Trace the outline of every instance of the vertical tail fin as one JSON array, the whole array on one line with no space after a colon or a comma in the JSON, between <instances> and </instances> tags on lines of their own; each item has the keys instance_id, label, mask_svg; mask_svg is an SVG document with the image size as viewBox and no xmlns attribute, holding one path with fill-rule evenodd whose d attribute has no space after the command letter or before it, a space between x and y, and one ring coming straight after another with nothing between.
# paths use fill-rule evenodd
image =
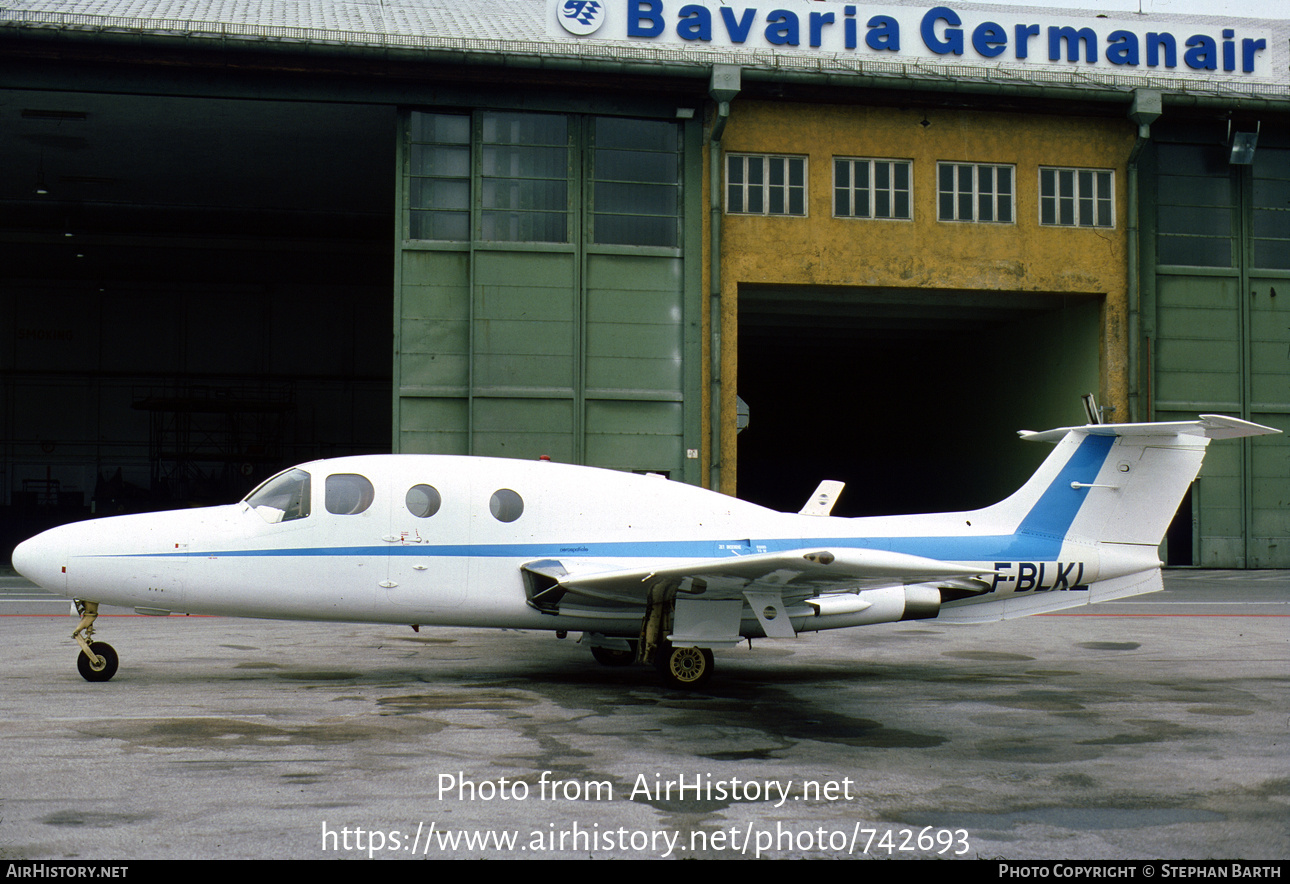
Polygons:
<instances>
[{"instance_id":1,"label":"vertical tail fin","mask_svg":"<svg viewBox=\"0 0 1290 884\"><path fill-rule=\"evenodd\" d=\"M1058 441L1059 448L1014 498L1029 490L1034 498L1032 483L1044 483L1040 494L1021 521L1019 530L1028 533L1049 533L1088 541L1158 546L1190 485L1198 475L1208 441L1274 433L1278 430L1231 417L1204 414L1198 421L1132 424L1100 424L1035 433L1021 432L1022 438L1034 441ZM1046 469L1055 458L1059 459L1058 470Z\"/></svg>"},{"instance_id":2,"label":"vertical tail fin","mask_svg":"<svg viewBox=\"0 0 1290 884\"><path fill-rule=\"evenodd\" d=\"M1158 546L1188 488L1199 472L1208 441L1280 432L1274 429L1227 416L1205 415L1196 421L1160 423L1086 425L1039 432L1022 431L1022 439L1057 443L1057 447L1025 485L1013 495L979 514L1005 530L1034 538L1046 538L1058 547L1066 537L1089 542L1106 542Z\"/></svg>"},{"instance_id":3,"label":"vertical tail fin","mask_svg":"<svg viewBox=\"0 0 1290 884\"><path fill-rule=\"evenodd\" d=\"M1022 587L1021 568L1037 568L1030 562L1016 564L1017 576L997 579L989 593L953 600L943 605L938 619L947 622L989 622L1126 597L1161 589L1162 583L1156 551L1191 482L1198 475L1209 440L1278 433L1275 429L1228 417L1203 414L1198 421L1145 424L1099 424L1020 435L1027 440L1056 442L1058 446L1024 486L1008 499L976 514L987 517L993 527L1012 531L1027 555L1080 567L1075 584L1043 586L1043 578L1030 574L1030 585Z\"/></svg>"}]
</instances>

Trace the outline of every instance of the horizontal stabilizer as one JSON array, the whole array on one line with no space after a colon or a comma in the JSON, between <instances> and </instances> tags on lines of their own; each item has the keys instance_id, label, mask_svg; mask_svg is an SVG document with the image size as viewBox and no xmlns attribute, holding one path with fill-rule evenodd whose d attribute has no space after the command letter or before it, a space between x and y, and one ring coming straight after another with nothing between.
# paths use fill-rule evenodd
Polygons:
<instances>
[{"instance_id":1,"label":"horizontal stabilizer","mask_svg":"<svg viewBox=\"0 0 1290 884\"><path fill-rule=\"evenodd\" d=\"M1201 415L1199 420L1191 421L1087 425L1082 427L1068 427L1039 432L1031 431L1018 431L1019 436L1026 441L1059 442L1070 432L1077 431L1093 436L1116 436L1120 437L1185 435L1205 437L1211 439L1227 439L1280 433L1280 430L1240 419L1221 415Z\"/></svg>"}]
</instances>

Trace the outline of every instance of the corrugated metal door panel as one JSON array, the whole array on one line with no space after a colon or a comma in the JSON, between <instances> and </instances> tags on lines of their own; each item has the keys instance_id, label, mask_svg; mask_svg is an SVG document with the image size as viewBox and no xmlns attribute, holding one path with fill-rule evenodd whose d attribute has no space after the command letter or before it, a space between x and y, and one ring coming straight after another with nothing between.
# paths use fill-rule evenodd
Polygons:
<instances>
[{"instance_id":1,"label":"corrugated metal door panel","mask_svg":"<svg viewBox=\"0 0 1290 884\"><path fill-rule=\"evenodd\" d=\"M1290 279L1252 276L1249 302L1250 318L1250 344L1251 410L1283 411L1290 403L1290 306Z\"/></svg>"},{"instance_id":2,"label":"corrugated metal door panel","mask_svg":"<svg viewBox=\"0 0 1290 884\"><path fill-rule=\"evenodd\" d=\"M474 297L474 366L472 384L476 393L498 388L560 391L573 396L575 380L577 290L574 254L515 251L481 251L476 254Z\"/></svg>"},{"instance_id":3,"label":"corrugated metal door panel","mask_svg":"<svg viewBox=\"0 0 1290 884\"><path fill-rule=\"evenodd\" d=\"M545 454L558 462L577 462L574 447L574 408L572 399L516 398L490 398L478 397L473 400L473 455L532 459Z\"/></svg>"},{"instance_id":4,"label":"corrugated metal door panel","mask_svg":"<svg viewBox=\"0 0 1290 884\"><path fill-rule=\"evenodd\" d=\"M679 443L683 432L683 404L678 402L618 401L588 400L586 408L587 463L591 465L624 469L648 470L679 476L684 465Z\"/></svg>"},{"instance_id":5,"label":"corrugated metal door panel","mask_svg":"<svg viewBox=\"0 0 1290 884\"><path fill-rule=\"evenodd\" d=\"M585 382L588 392L634 391L680 395L683 391L682 358L684 345L682 260L678 257L603 255L588 255Z\"/></svg>"},{"instance_id":6,"label":"corrugated metal door panel","mask_svg":"<svg viewBox=\"0 0 1290 884\"><path fill-rule=\"evenodd\" d=\"M1236 279L1224 277L1161 275L1158 280L1158 341L1156 357L1156 406L1162 410L1192 411L1201 405L1218 410L1240 410L1242 400L1241 385L1240 314Z\"/></svg>"},{"instance_id":7,"label":"corrugated metal door panel","mask_svg":"<svg viewBox=\"0 0 1290 884\"><path fill-rule=\"evenodd\" d=\"M467 402L465 398L434 398L404 397L401 403L401 417L399 431L400 451L404 453L468 454L468 425Z\"/></svg>"},{"instance_id":8,"label":"corrugated metal door panel","mask_svg":"<svg viewBox=\"0 0 1290 884\"><path fill-rule=\"evenodd\" d=\"M1250 317L1250 419L1283 430L1282 435L1258 437L1250 440L1252 483L1247 565L1256 568L1290 568L1290 412L1290 318L1290 278L1251 274Z\"/></svg>"},{"instance_id":9,"label":"corrugated metal door panel","mask_svg":"<svg viewBox=\"0 0 1290 884\"><path fill-rule=\"evenodd\" d=\"M1217 441L1209 446L1195 494L1200 522L1200 541L1195 564L1213 567L1243 567L1245 559L1244 538L1244 516L1242 463L1243 455L1241 442L1225 444ZM1188 419L1195 419L1194 412Z\"/></svg>"},{"instance_id":10,"label":"corrugated metal door panel","mask_svg":"<svg viewBox=\"0 0 1290 884\"><path fill-rule=\"evenodd\" d=\"M1290 568L1290 414L1255 413L1250 417L1257 422L1283 430L1281 435L1257 437L1251 440L1252 498L1252 513L1247 566L1253 568Z\"/></svg>"},{"instance_id":11,"label":"corrugated metal door panel","mask_svg":"<svg viewBox=\"0 0 1290 884\"><path fill-rule=\"evenodd\" d=\"M466 253L441 251L404 251L403 258L399 369L400 386L454 388L463 392L468 382L469 326L469 258Z\"/></svg>"}]
</instances>

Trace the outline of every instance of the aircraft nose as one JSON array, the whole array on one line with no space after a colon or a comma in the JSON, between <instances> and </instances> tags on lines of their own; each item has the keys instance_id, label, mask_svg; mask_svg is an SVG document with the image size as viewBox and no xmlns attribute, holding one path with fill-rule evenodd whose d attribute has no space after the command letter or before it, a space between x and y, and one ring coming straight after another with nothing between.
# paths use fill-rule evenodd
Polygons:
<instances>
[{"instance_id":1,"label":"aircraft nose","mask_svg":"<svg viewBox=\"0 0 1290 884\"><path fill-rule=\"evenodd\" d=\"M60 593L66 586L65 564L66 560L65 551L62 544L57 541L56 529L45 532L19 544L12 554L12 563L15 570L20 574L43 588Z\"/></svg>"}]
</instances>

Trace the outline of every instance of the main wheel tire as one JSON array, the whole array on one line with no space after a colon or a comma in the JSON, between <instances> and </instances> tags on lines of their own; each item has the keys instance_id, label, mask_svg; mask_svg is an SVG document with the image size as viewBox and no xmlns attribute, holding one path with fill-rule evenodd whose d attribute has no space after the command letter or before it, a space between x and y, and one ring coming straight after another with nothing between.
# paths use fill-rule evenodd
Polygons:
<instances>
[{"instance_id":1,"label":"main wheel tire","mask_svg":"<svg viewBox=\"0 0 1290 884\"><path fill-rule=\"evenodd\" d=\"M83 651L79 654L77 662L78 670L84 679L91 682L106 682L114 676L118 668L118 656L113 647L107 643L99 642L92 642L90 647L96 657L101 658L101 664L96 666L94 661Z\"/></svg>"},{"instance_id":2,"label":"main wheel tire","mask_svg":"<svg viewBox=\"0 0 1290 884\"><path fill-rule=\"evenodd\" d=\"M659 648L656 658L661 672L669 684L675 687L690 689L700 687L711 677L714 666L714 658L711 650L706 648L668 648Z\"/></svg>"},{"instance_id":3,"label":"main wheel tire","mask_svg":"<svg viewBox=\"0 0 1290 884\"><path fill-rule=\"evenodd\" d=\"M595 660L603 665L613 667L621 667L630 665L635 662L637 653L634 641L630 650L625 650L596 646L591 646L591 652Z\"/></svg>"}]
</instances>

